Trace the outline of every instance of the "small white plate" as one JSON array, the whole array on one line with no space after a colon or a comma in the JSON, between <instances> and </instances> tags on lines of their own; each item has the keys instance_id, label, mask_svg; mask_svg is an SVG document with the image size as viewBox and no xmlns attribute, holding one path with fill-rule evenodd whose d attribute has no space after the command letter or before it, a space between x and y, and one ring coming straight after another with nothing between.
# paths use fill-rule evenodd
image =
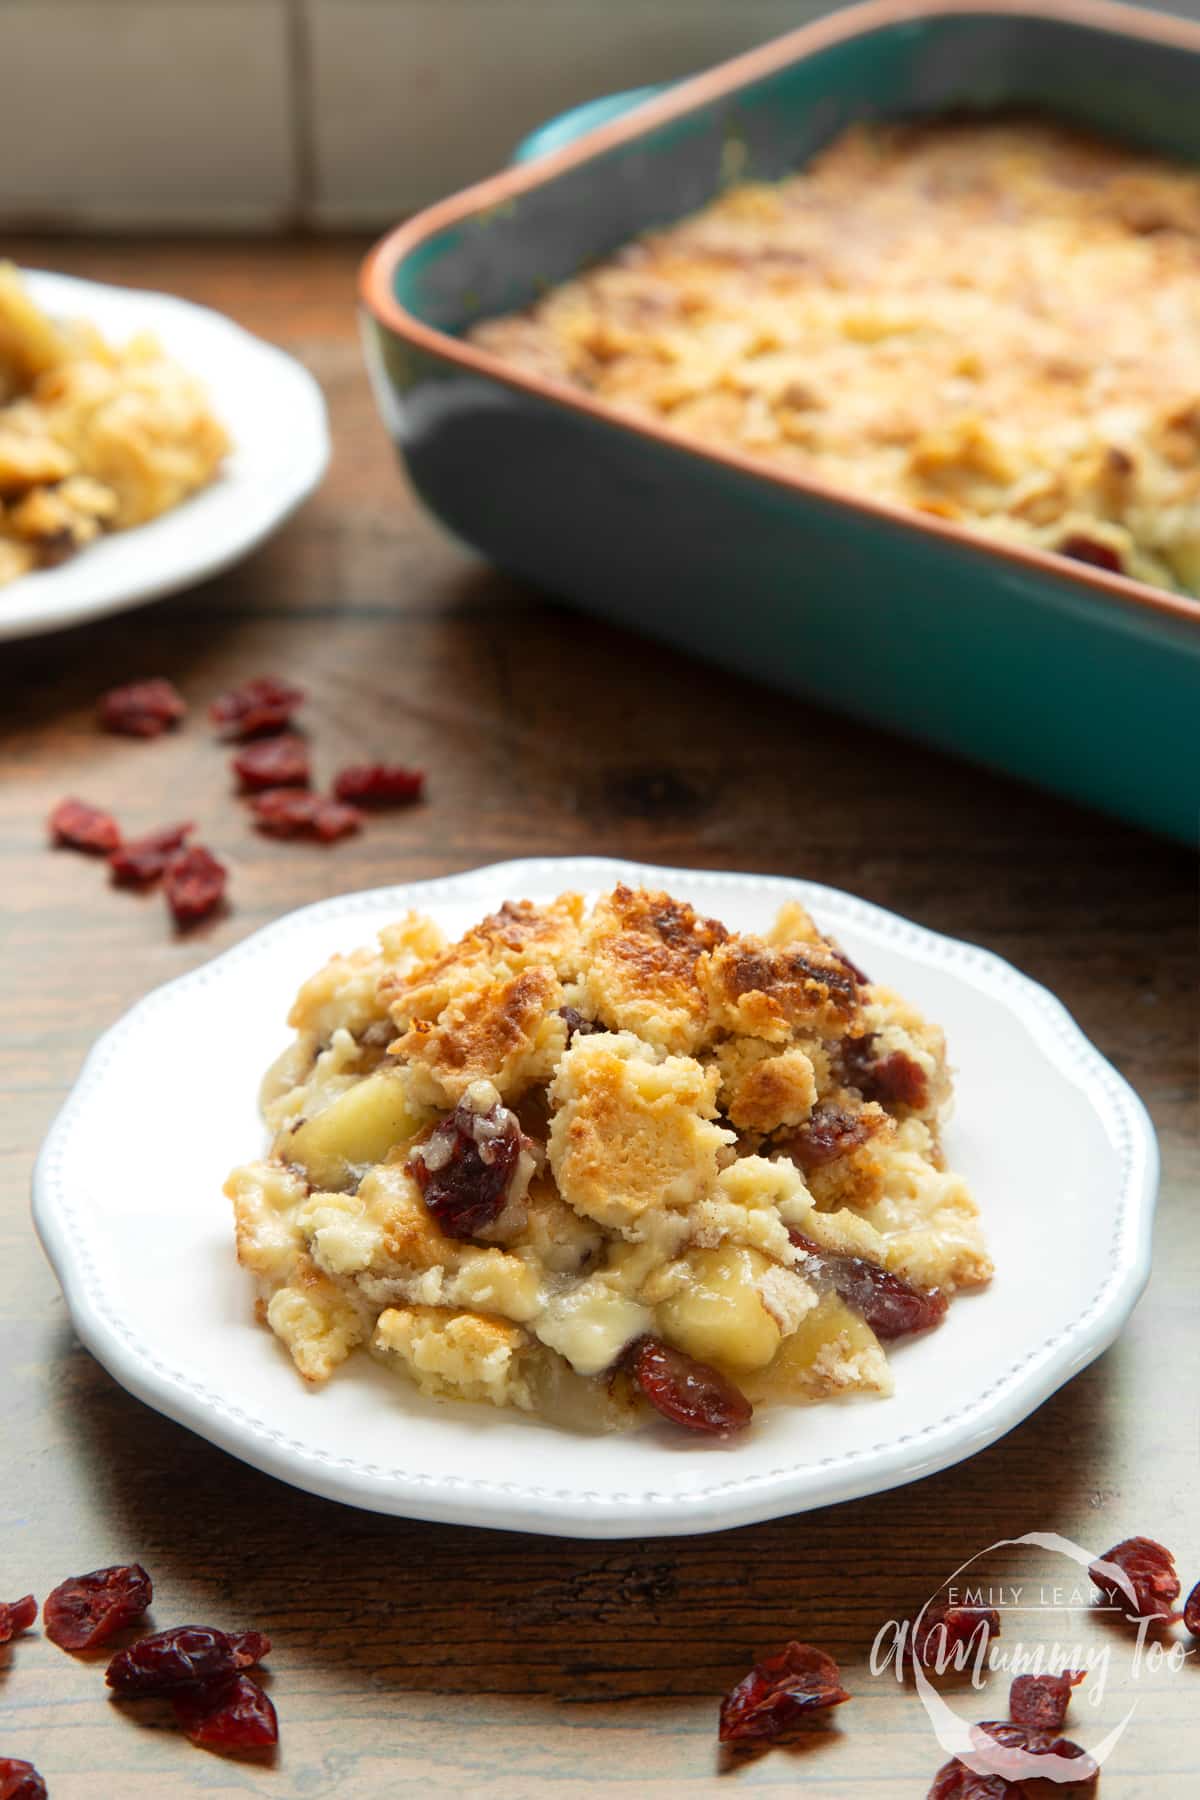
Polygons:
<instances>
[{"instance_id":1,"label":"small white plate","mask_svg":"<svg viewBox=\"0 0 1200 1800\"><path fill-rule=\"evenodd\" d=\"M985 950L939 936L832 888L762 876L647 868L594 858L508 862L438 881L343 896L294 912L208 965L149 995L99 1041L44 1146L34 1178L34 1217L82 1340L131 1393L261 1469L332 1499L402 1516L587 1537L669 1535L733 1526L882 1490L964 1459L1010 1430L1115 1338L1147 1279L1158 1160L1153 1130L1139 1100L1049 993ZM957 1072L958 1106L946 1134L947 1157L974 1185L998 1273L986 1293L958 1299L941 1329L892 1350L897 1392L889 1399L762 1412L744 1438L722 1445L652 1425L631 1434L595 1438L562 1433L522 1415L430 1401L359 1353L319 1392L307 1392L280 1346L252 1317L250 1280L236 1264L223 1182L229 1169L264 1146L255 1097L261 1073L288 1038L283 1016L300 982L332 952L351 948L410 905L427 910L453 935L510 896L542 900L570 886L594 895L619 879L662 886L740 929L765 926L783 899L797 894L873 976L896 987L945 1026Z\"/></svg>"},{"instance_id":2,"label":"small white plate","mask_svg":"<svg viewBox=\"0 0 1200 1800\"><path fill-rule=\"evenodd\" d=\"M21 271L34 301L54 317L87 319L111 341L122 342L145 330L156 334L165 352L204 382L213 407L234 443L215 483L149 524L106 536L57 568L37 571L0 587L0 639L36 634L127 609L197 583L239 560L274 531L320 482L329 461L329 440L325 404L317 383L298 362L216 312L167 295L100 284L41 271Z\"/></svg>"}]
</instances>

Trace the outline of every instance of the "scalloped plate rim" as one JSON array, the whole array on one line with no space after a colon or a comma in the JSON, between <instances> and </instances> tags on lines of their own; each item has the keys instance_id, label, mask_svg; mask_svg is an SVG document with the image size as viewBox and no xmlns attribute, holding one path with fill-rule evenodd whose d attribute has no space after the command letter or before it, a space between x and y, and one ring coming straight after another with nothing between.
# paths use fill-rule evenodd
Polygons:
<instances>
[{"instance_id":1,"label":"scalloped plate rim","mask_svg":"<svg viewBox=\"0 0 1200 1800\"><path fill-rule=\"evenodd\" d=\"M118 1383L148 1405L264 1473L335 1502L419 1520L598 1539L691 1534L734 1527L885 1491L958 1463L1006 1435L1117 1338L1148 1281L1159 1163L1155 1131L1141 1100L1049 990L991 951L920 925L871 902L805 878L651 865L603 857L534 857L474 867L452 875L341 894L292 910L212 959L150 991L98 1037L43 1142L33 1173L33 1222L80 1338ZM861 923L927 952L927 960L943 969L962 962L1016 999L1011 1009L1026 1024L1035 1017L1070 1045L1087 1079L1077 1084L1098 1113L1097 1086L1117 1105L1130 1145L1118 1206L1120 1252L1088 1307L1068 1328L1034 1348L962 1414L924 1428L920 1450L909 1440L888 1441L834 1460L816 1490L798 1497L787 1489L818 1466L811 1463L720 1483L691 1493L593 1493L389 1470L324 1455L317 1447L294 1442L154 1361L153 1353L109 1320L64 1226L66 1201L53 1172L84 1106L105 1081L108 1058L158 1010L287 938L303 923L468 896L473 884L527 886L552 872L555 882L592 889L622 878L756 887L801 896L817 909L829 901Z\"/></svg>"}]
</instances>

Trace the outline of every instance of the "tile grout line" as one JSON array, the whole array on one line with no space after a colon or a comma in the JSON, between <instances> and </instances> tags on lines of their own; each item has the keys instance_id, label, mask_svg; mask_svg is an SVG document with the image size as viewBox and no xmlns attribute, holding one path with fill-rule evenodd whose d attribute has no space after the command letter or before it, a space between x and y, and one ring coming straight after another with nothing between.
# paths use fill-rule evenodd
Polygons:
<instances>
[{"instance_id":1,"label":"tile grout line","mask_svg":"<svg viewBox=\"0 0 1200 1800\"><path fill-rule=\"evenodd\" d=\"M286 8L287 68L290 103L291 154L294 188L290 222L293 228L312 229L316 196L316 156L312 43L306 0L284 0Z\"/></svg>"}]
</instances>

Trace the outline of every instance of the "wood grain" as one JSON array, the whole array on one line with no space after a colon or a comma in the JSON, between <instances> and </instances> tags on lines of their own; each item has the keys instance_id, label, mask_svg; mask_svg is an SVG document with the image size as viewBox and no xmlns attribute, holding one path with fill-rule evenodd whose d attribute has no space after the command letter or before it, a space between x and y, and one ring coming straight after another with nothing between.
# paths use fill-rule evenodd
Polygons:
<instances>
[{"instance_id":1,"label":"wood grain","mask_svg":"<svg viewBox=\"0 0 1200 1800\"><path fill-rule=\"evenodd\" d=\"M918 1704L865 1667L875 1630L918 1605L960 1561L998 1538L1053 1528L1097 1549L1132 1531L1161 1536L1199 1576L1195 1298L1200 1282L1196 1108L1197 943L1195 861L1179 849L580 618L482 568L437 533L398 477L362 377L352 309L357 243L92 245L42 242L14 247L23 261L170 290L219 306L304 359L328 393L337 451L326 487L276 539L234 572L169 602L68 634L5 648L0 773L4 1121L0 1144L0 1592L45 1591L66 1573L137 1555L157 1578L156 1620L258 1625L276 1640L273 1683L285 1734L276 1766L230 1763L190 1749L154 1710L120 1717L104 1702L99 1674L35 1636L0 1654L0 1752L37 1760L57 1800L154 1800L195 1793L364 1799L383 1794L699 1794L797 1786L836 1799L922 1796L940 1756ZM988 945L1052 988L1147 1100L1160 1134L1165 1173L1154 1283L1119 1344L1004 1440L958 1468L873 1499L733 1533L684 1540L583 1544L410 1524L339 1508L276 1484L140 1406L81 1350L26 1216L31 1159L93 1038L139 996L296 905L336 892L527 853L582 851L803 875L850 889L939 929ZM229 801L225 756L199 728L152 746L98 736L91 711L99 690L140 673L170 673L197 707L229 680L269 669L311 689L310 726L325 771L363 749L428 764L433 801L329 852L258 839ZM113 892L93 865L44 847L45 813L67 791L112 804L131 829L189 816L233 869L233 910L198 936L172 939L159 900ZM791 1634L814 1639L843 1660L856 1698L821 1741L724 1770L714 1747L715 1700L752 1655ZM1200 1792L1194 1667L1129 1683L1124 1645L1116 1639L1110 1690L1098 1717L1082 1708L1080 1734L1094 1739L1138 1697L1138 1712L1102 1783L1109 1800Z\"/></svg>"}]
</instances>

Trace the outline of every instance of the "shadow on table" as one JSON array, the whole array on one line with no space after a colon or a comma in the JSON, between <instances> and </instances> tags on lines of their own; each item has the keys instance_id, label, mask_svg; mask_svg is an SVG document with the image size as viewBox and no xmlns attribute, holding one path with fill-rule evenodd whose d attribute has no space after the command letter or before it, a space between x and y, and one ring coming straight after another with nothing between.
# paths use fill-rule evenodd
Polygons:
<instances>
[{"instance_id":1,"label":"shadow on table","mask_svg":"<svg viewBox=\"0 0 1200 1800\"><path fill-rule=\"evenodd\" d=\"M864 1664L881 1626L913 1615L963 1563L993 1544L1033 1530L1061 1532L1098 1551L1127 1530L1090 1489L1089 1470L1113 1466L1109 1428L1117 1347L998 1443L956 1468L875 1497L730 1532L677 1539L587 1542L432 1525L361 1512L302 1493L248 1467L134 1401L69 1339L62 1344L57 1403L64 1441L96 1515L108 1528L105 1558L143 1560L157 1581L159 1627L185 1618L261 1628L326 1692L370 1682L433 1695L521 1696L585 1702L716 1697L741 1675L753 1658L792 1636L816 1642L846 1665Z\"/></svg>"}]
</instances>

